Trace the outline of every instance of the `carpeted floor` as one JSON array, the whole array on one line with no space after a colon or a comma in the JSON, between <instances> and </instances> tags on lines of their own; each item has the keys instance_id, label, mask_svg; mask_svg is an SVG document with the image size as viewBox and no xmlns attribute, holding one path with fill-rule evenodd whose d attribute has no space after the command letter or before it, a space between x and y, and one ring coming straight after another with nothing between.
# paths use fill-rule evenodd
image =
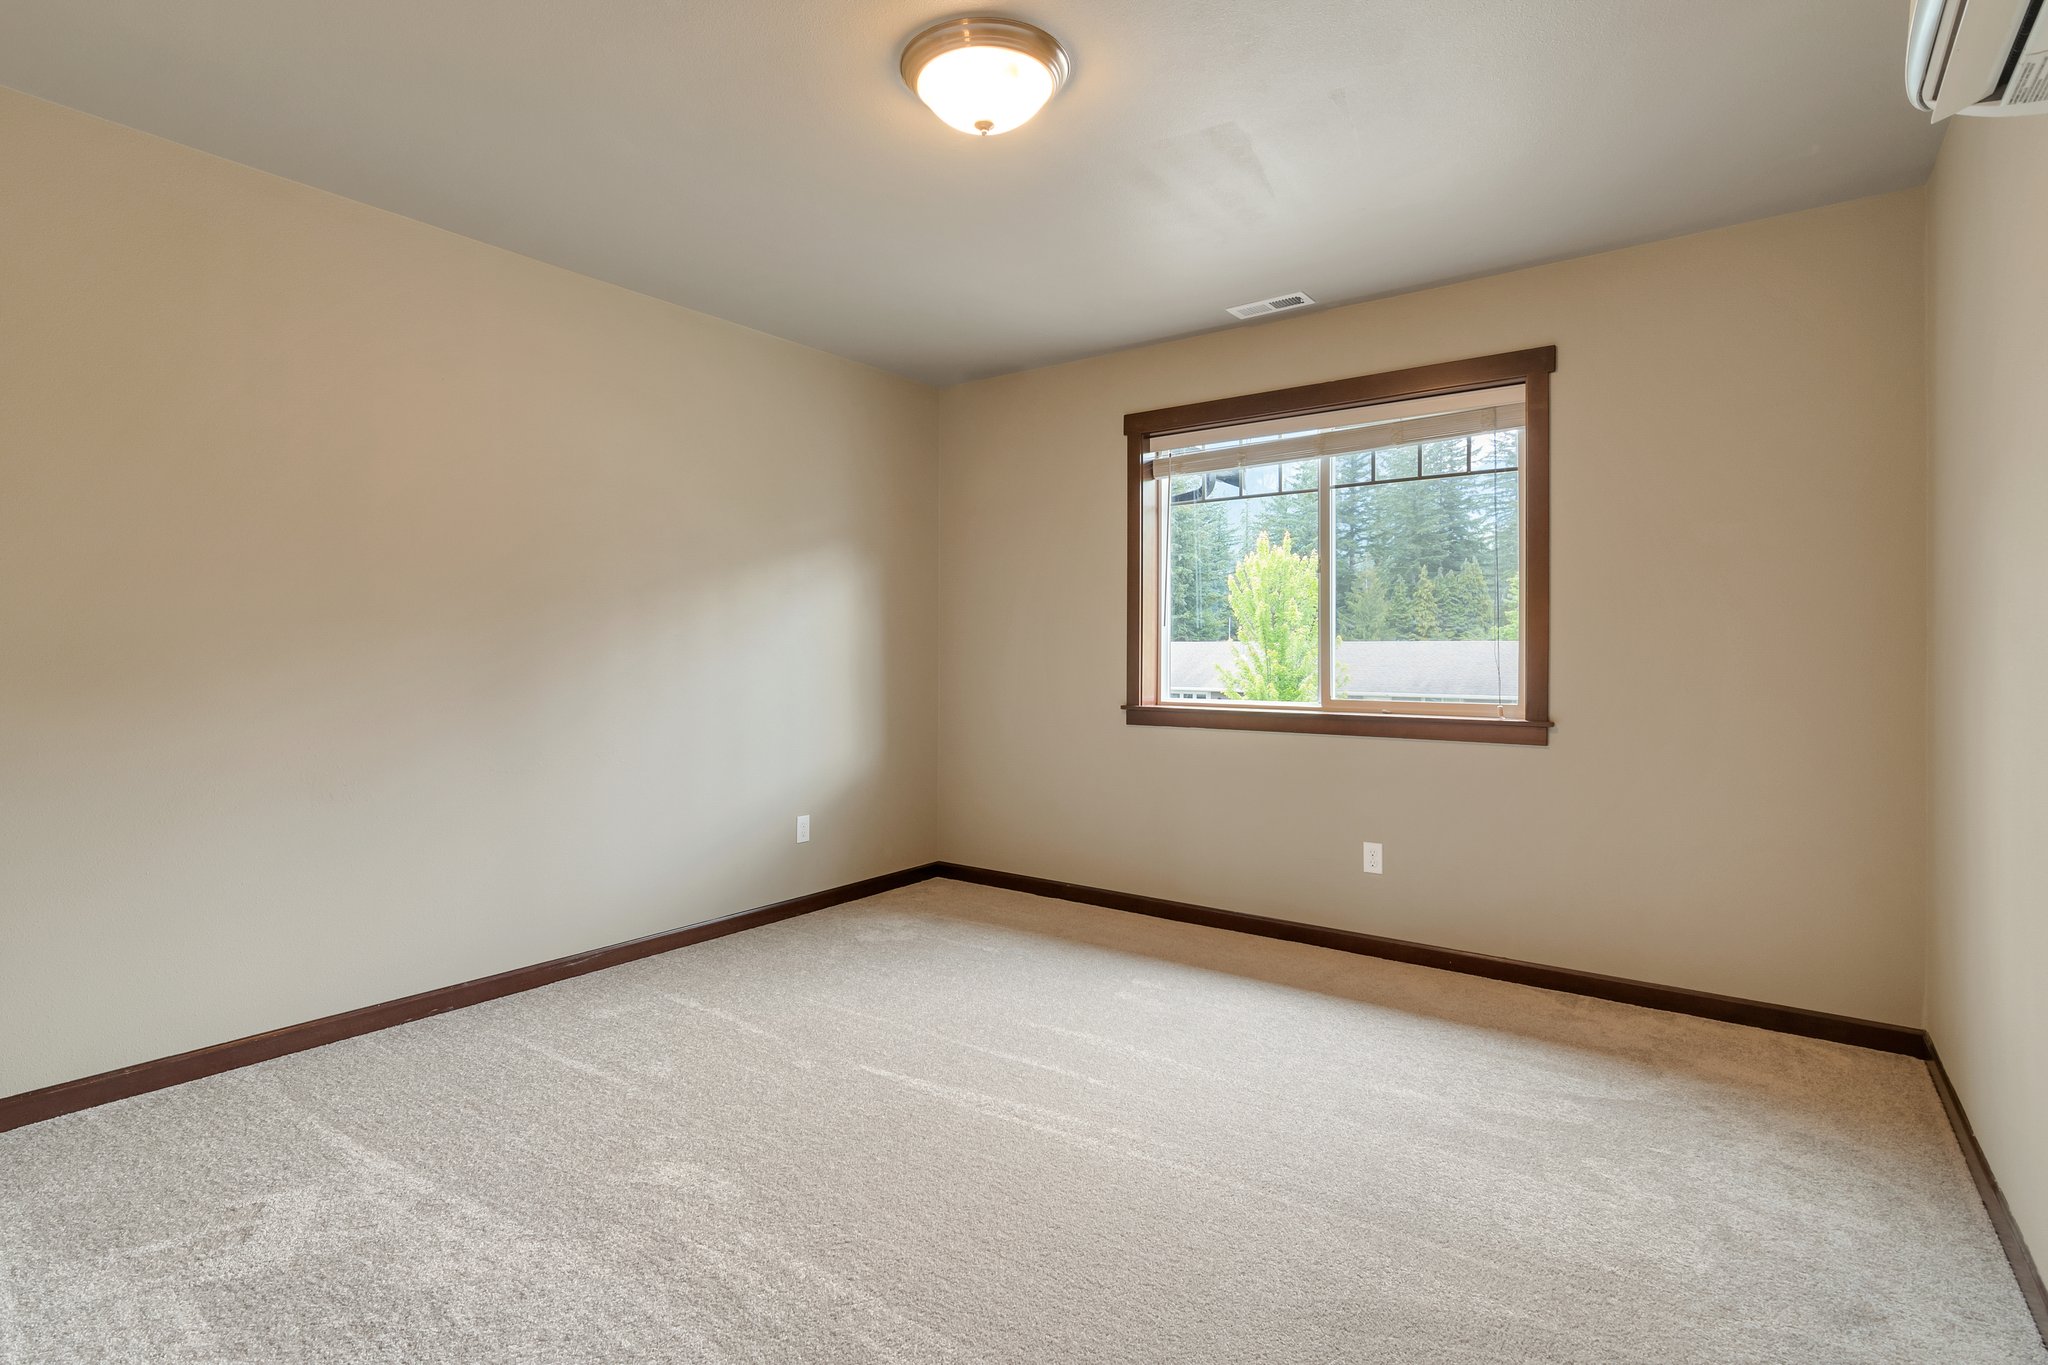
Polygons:
<instances>
[{"instance_id":1,"label":"carpeted floor","mask_svg":"<svg viewBox=\"0 0 2048 1365\"><path fill-rule=\"evenodd\" d=\"M971 886L939 881L0 1136L0 1356L10 1362L1163 1362L2045 1362L2042 1351L1920 1064L1902 1058Z\"/></svg>"}]
</instances>

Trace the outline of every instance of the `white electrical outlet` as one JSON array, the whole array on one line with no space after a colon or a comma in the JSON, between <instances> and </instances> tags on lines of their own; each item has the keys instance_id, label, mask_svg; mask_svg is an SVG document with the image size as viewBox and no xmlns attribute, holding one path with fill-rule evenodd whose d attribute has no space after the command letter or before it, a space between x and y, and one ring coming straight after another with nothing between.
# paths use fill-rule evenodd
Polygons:
<instances>
[{"instance_id":1,"label":"white electrical outlet","mask_svg":"<svg viewBox=\"0 0 2048 1365\"><path fill-rule=\"evenodd\" d=\"M803 843L810 841L810 815L798 815L796 822L796 842Z\"/></svg>"},{"instance_id":2,"label":"white electrical outlet","mask_svg":"<svg viewBox=\"0 0 2048 1365\"><path fill-rule=\"evenodd\" d=\"M1366 842L1363 846L1363 871L1369 874L1379 874L1383 873L1382 847L1380 843Z\"/></svg>"}]
</instances>

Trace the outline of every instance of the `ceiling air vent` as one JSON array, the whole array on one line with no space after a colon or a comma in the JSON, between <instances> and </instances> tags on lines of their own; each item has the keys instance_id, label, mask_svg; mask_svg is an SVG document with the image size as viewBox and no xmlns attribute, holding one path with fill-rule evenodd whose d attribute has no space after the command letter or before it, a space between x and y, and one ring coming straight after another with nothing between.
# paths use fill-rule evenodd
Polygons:
<instances>
[{"instance_id":1,"label":"ceiling air vent","mask_svg":"<svg viewBox=\"0 0 2048 1365\"><path fill-rule=\"evenodd\" d=\"M1315 301L1304 293L1294 292L1226 309L1229 314L1241 320L1255 318L1282 311L1288 311L1312 305Z\"/></svg>"}]
</instances>

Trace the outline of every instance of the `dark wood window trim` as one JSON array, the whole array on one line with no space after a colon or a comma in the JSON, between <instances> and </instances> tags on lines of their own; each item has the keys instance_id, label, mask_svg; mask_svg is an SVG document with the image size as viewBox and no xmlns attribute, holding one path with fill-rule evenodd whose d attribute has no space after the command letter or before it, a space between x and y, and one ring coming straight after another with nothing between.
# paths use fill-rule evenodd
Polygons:
<instances>
[{"instance_id":1,"label":"dark wood window trim","mask_svg":"<svg viewBox=\"0 0 2048 1365\"><path fill-rule=\"evenodd\" d=\"M1124 708L1126 724L1545 745L1552 725L1548 710L1549 612L1549 380L1556 367L1556 347L1539 348L1130 414L1123 420L1128 449L1127 690ZM1514 718L1365 713L1268 707L1165 703L1159 698L1157 646L1148 627L1148 603L1158 595L1152 530L1157 483L1147 475L1146 458L1150 439L1255 421L1305 416L1377 402L1448 395L1520 382L1526 387L1527 422L1520 460L1522 513L1522 716Z\"/></svg>"}]
</instances>

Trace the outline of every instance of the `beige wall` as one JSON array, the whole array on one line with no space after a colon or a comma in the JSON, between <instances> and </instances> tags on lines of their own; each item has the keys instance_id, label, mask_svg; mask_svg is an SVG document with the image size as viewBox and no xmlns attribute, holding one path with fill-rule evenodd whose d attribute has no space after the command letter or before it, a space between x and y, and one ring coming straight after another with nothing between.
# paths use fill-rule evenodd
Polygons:
<instances>
[{"instance_id":1,"label":"beige wall","mask_svg":"<svg viewBox=\"0 0 2048 1365\"><path fill-rule=\"evenodd\" d=\"M1917 191L932 393L918 386L3 91L0 96L0 1095L943 857L1910 1024L1920 1018L1927 858L1921 193ZM1123 727L1122 412L1548 342L1561 348L1555 388L1555 739L1548 750ZM1386 876L1358 872L1359 841L1387 845ZM816 841L793 845L796 813L815 816Z\"/></svg>"},{"instance_id":2,"label":"beige wall","mask_svg":"<svg viewBox=\"0 0 2048 1365\"><path fill-rule=\"evenodd\" d=\"M556 956L926 860L934 854L936 403L920 386L0 90L0 1074L1 1095ZM814 815L814 842L794 845L797 813Z\"/></svg>"},{"instance_id":3,"label":"beige wall","mask_svg":"<svg viewBox=\"0 0 2048 1365\"><path fill-rule=\"evenodd\" d=\"M1935 898L1929 957L1928 1025L2006 1195L2038 1256L2048 1251L2048 844L2048 741L2035 691L2048 668L2048 354L2048 118L1956 120L1947 135L1930 191L1935 818Z\"/></svg>"},{"instance_id":4,"label":"beige wall","mask_svg":"<svg viewBox=\"0 0 2048 1365\"><path fill-rule=\"evenodd\" d=\"M939 846L953 860L1908 1024L1920 1021L1926 838L1922 193L1910 191L1585 259L968 385L945 394L947 614ZM1124 726L1124 412L1544 344L1560 347L1554 391L1554 742L1546 749ZM1385 875L1361 873L1360 842L1386 844Z\"/></svg>"}]
</instances>

